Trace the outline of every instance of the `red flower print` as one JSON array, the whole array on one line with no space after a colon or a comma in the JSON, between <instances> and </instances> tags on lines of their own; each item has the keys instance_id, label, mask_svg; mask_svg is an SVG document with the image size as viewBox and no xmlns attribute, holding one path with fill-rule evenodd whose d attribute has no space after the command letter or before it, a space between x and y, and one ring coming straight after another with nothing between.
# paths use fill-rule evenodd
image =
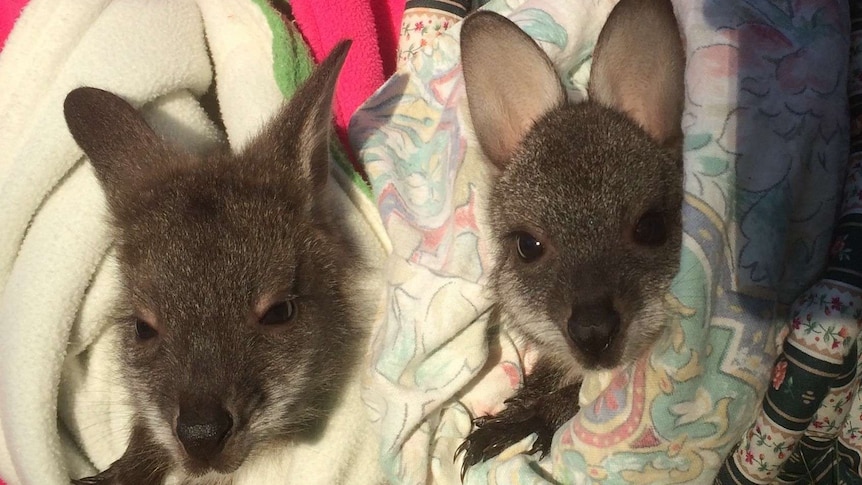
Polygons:
<instances>
[{"instance_id":1,"label":"red flower print","mask_svg":"<svg viewBox=\"0 0 862 485\"><path fill-rule=\"evenodd\" d=\"M843 238L839 239L836 239L833 243L830 249L830 255L833 257L837 256L840 252L844 249L845 243ZM833 298L833 302L834 300L837 298Z\"/></svg>"},{"instance_id":2,"label":"red flower print","mask_svg":"<svg viewBox=\"0 0 862 485\"><path fill-rule=\"evenodd\" d=\"M831 300L831 307L832 309L840 311L842 306L841 302L840 297L833 297Z\"/></svg>"},{"instance_id":3,"label":"red flower print","mask_svg":"<svg viewBox=\"0 0 862 485\"><path fill-rule=\"evenodd\" d=\"M832 344L831 345L831 349L834 349L840 346L841 344L842 343L837 340L833 340Z\"/></svg>"},{"instance_id":4,"label":"red flower print","mask_svg":"<svg viewBox=\"0 0 862 485\"><path fill-rule=\"evenodd\" d=\"M753 462L754 457L753 453L750 452L752 451L746 451L745 457L745 461L750 464L754 463Z\"/></svg>"},{"instance_id":5,"label":"red flower print","mask_svg":"<svg viewBox=\"0 0 862 485\"><path fill-rule=\"evenodd\" d=\"M450 24L448 20L447 20L442 23L442 28L447 30Z\"/></svg>"},{"instance_id":6,"label":"red flower print","mask_svg":"<svg viewBox=\"0 0 862 485\"><path fill-rule=\"evenodd\" d=\"M823 423L819 421L815 421L813 424L815 428L820 429L823 427Z\"/></svg>"},{"instance_id":7,"label":"red flower print","mask_svg":"<svg viewBox=\"0 0 862 485\"><path fill-rule=\"evenodd\" d=\"M415 31L421 31L424 27L424 23L421 21L415 23L414 28Z\"/></svg>"},{"instance_id":8,"label":"red flower print","mask_svg":"<svg viewBox=\"0 0 862 485\"><path fill-rule=\"evenodd\" d=\"M785 378L787 365L787 361L783 360L776 365L773 370L772 377L772 384L774 389L777 390L780 388Z\"/></svg>"},{"instance_id":9,"label":"red flower print","mask_svg":"<svg viewBox=\"0 0 862 485\"><path fill-rule=\"evenodd\" d=\"M847 327L843 327L839 330L838 335L841 337L846 339L849 334L849 329L848 331Z\"/></svg>"},{"instance_id":10,"label":"red flower print","mask_svg":"<svg viewBox=\"0 0 862 485\"><path fill-rule=\"evenodd\" d=\"M421 39L420 44L421 47L425 47L427 44L427 43L426 39Z\"/></svg>"},{"instance_id":11,"label":"red flower print","mask_svg":"<svg viewBox=\"0 0 862 485\"><path fill-rule=\"evenodd\" d=\"M794 329L799 329L801 325L801 320L798 316L794 318L792 322L792 325Z\"/></svg>"}]
</instances>

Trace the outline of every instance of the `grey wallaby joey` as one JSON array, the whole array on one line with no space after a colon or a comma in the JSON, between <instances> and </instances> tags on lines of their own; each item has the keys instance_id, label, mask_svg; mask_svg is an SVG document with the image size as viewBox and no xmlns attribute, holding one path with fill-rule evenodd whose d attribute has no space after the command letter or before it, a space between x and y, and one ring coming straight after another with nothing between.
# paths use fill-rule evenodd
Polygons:
<instances>
[{"instance_id":1,"label":"grey wallaby joey","mask_svg":"<svg viewBox=\"0 0 862 485\"><path fill-rule=\"evenodd\" d=\"M160 484L170 477L184 483L230 483L232 475L256 450L301 438L323 424L361 353L367 324L355 287L361 262L342 221L333 209L329 184L329 148L335 83L351 43L343 40L274 118L238 155L224 149L200 158L165 143L130 104L108 92L89 87L74 89L65 99L64 112L69 130L90 161L105 192L116 235L117 251L125 291L118 310L120 362L134 412L130 442L124 454L105 471L74 483Z\"/></svg>"},{"instance_id":2,"label":"grey wallaby joey","mask_svg":"<svg viewBox=\"0 0 862 485\"><path fill-rule=\"evenodd\" d=\"M531 434L538 434L531 453L548 451L555 431L577 413L580 383L586 370L614 368L640 358L662 332L667 318L662 302L678 269L682 236L681 219L683 183L681 116L684 102L684 48L670 1L622 0L615 6L601 32L593 56L587 102L571 103L549 58L532 39L508 19L492 12L478 12L465 19L461 32L462 63L469 110L478 142L491 166L493 179L487 202L487 223L495 260L488 279L494 302L493 319L510 326L539 349L540 359L522 387L498 416L476 418L476 428L457 451L465 455L462 471L497 454Z\"/></svg>"}]
</instances>

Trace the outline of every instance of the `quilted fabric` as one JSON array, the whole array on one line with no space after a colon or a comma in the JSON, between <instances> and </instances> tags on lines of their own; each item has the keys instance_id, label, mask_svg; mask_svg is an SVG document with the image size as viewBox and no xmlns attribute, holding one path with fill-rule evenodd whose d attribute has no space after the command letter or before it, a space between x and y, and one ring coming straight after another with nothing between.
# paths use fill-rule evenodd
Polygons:
<instances>
[{"instance_id":1,"label":"quilted fabric","mask_svg":"<svg viewBox=\"0 0 862 485\"><path fill-rule=\"evenodd\" d=\"M686 41L685 173L684 242L679 273L667 298L668 330L652 351L627 369L587 378L581 397L582 411L556 434L551 454L543 460L522 453L530 443L515 447L467 473L466 483L702 483L712 480L731 450L751 424L769 381L792 301L815 281L826 262L843 183L848 146L847 55L849 47L849 6L841 1L681 0L674 4ZM534 354L505 331L488 341L487 317L490 304L483 291L488 263L482 221L487 177L469 126L458 54L458 24L411 50L400 70L352 119L351 140L363 161L393 246L388 265L389 310L374 338L374 358L363 394L383 438L384 465L393 484L459 483L453 452L470 430L470 417L497 411L529 370ZM485 6L509 16L544 48L564 77L571 99L583 97L592 46L614 1L564 2L546 0L494 1Z\"/></svg>"}]
</instances>

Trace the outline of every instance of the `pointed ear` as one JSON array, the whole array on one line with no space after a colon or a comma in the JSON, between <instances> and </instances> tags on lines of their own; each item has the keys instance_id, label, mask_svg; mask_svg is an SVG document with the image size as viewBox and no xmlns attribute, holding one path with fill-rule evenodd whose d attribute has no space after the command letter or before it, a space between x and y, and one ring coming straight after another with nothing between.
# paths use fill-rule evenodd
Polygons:
<instances>
[{"instance_id":1,"label":"pointed ear","mask_svg":"<svg viewBox=\"0 0 862 485\"><path fill-rule=\"evenodd\" d=\"M538 118L565 101L566 97L561 81L549 58L531 38L509 19L490 11L481 11L468 16L463 22L460 39L462 66L469 110L478 141L486 155L499 169L504 168L518 145Z\"/></svg>"},{"instance_id":2,"label":"pointed ear","mask_svg":"<svg viewBox=\"0 0 862 485\"><path fill-rule=\"evenodd\" d=\"M684 101L684 75L685 53L679 29L670 0L621 0L614 8L601 32L593 54L589 92L590 99L615 110L625 113L641 126L658 143L668 148L675 148L682 140L681 120Z\"/></svg>"},{"instance_id":3,"label":"pointed ear","mask_svg":"<svg viewBox=\"0 0 862 485\"><path fill-rule=\"evenodd\" d=\"M66 96L64 104L64 115L69 130L73 138L89 159L113 208L124 199L122 194L131 190L147 177L148 167L157 160L164 159L166 149L163 142L148 125L140 113L123 99L107 91L83 86L72 91Z\"/></svg>"},{"instance_id":4,"label":"pointed ear","mask_svg":"<svg viewBox=\"0 0 862 485\"><path fill-rule=\"evenodd\" d=\"M272 155L284 165L280 167L289 178L296 179L295 166L291 163L298 163L304 175L311 183L311 187L316 190L326 185L329 174L329 144L332 138L333 126L332 106L338 77L348 53L352 41L344 40L339 42L297 91L272 122L247 149L245 153L255 153L262 154L264 159L272 159Z\"/></svg>"}]
</instances>

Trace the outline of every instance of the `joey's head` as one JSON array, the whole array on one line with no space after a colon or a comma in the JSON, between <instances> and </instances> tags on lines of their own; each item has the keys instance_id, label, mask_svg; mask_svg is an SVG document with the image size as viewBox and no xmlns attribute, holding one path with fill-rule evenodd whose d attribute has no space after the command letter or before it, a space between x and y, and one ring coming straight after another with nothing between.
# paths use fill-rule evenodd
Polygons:
<instances>
[{"instance_id":1,"label":"joey's head","mask_svg":"<svg viewBox=\"0 0 862 485\"><path fill-rule=\"evenodd\" d=\"M233 472L256 446L292 437L321 420L363 343L363 317L353 290L358 264L327 196L331 106L336 79L350 44L340 43L286 106L240 154L220 152L201 159L172 147L156 135L136 110L114 94L91 88L77 88L66 97L64 109L71 134L90 160L105 192L116 231L118 255L126 289L121 319L121 359L138 421L187 475Z\"/></svg>"},{"instance_id":2,"label":"joey's head","mask_svg":"<svg viewBox=\"0 0 862 485\"><path fill-rule=\"evenodd\" d=\"M661 332L666 319L662 299L679 267L683 178L681 155L684 51L670 2L621 0L609 17L594 52L588 102L570 103L550 60L528 35L504 17L491 13L474 14L465 21L461 32L462 60L468 103L476 135L495 175L487 202L487 220L496 257L489 285L502 314L526 336L564 364L576 362L587 368L612 368L639 357Z\"/></svg>"}]
</instances>

